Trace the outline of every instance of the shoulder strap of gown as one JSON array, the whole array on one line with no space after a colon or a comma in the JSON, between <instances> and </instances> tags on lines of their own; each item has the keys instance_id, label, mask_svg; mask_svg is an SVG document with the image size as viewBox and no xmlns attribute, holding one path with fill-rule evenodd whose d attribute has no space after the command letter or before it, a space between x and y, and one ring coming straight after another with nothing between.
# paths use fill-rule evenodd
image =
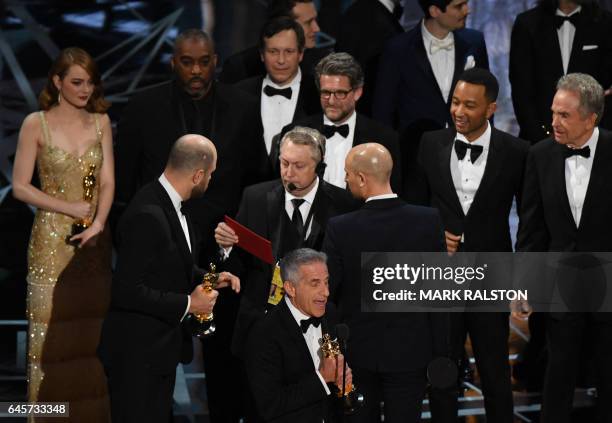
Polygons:
<instances>
[{"instance_id":1,"label":"shoulder strap of gown","mask_svg":"<svg viewBox=\"0 0 612 423\"><path fill-rule=\"evenodd\" d=\"M94 113L94 117L96 134L97 141L101 142L102 138L102 131L100 125L99 115L98 113Z\"/></svg>"},{"instance_id":2,"label":"shoulder strap of gown","mask_svg":"<svg viewBox=\"0 0 612 423\"><path fill-rule=\"evenodd\" d=\"M40 112L39 110L39 115L41 122L43 134L44 141L46 145L51 145L51 139L49 130L46 119L45 112L41 110Z\"/></svg>"}]
</instances>

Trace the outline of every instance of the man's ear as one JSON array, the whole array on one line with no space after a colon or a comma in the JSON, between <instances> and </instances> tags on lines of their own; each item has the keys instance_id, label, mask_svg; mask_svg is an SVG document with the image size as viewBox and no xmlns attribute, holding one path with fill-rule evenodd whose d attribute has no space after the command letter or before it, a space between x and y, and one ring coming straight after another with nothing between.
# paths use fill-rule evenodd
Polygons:
<instances>
[{"instance_id":1,"label":"man's ear","mask_svg":"<svg viewBox=\"0 0 612 423\"><path fill-rule=\"evenodd\" d=\"M291 298L295 297L296 291L295 292L295 287L293 283L289 281L285 281L283 284L283 287L285 291Z\"/></svg>"},{"instance_id":2,"label":"man's ear","mask_svg":"<svg viewBox=\"0 0 612 423\"><path fill-rule=\"evenodd\" d=\"M366 184L366 177L364 173L363 172L359 172L357 173L359 180L359 186L362 187Z\"/></svg>"},{"instance_id":3,"label":"man's ear","mask_svg":"<svg viewBox=\"0 0 612 423\"><path fill-rule=\"evenodd\" d=\"M199 169L193 173L192 182L197 185L200 184L205 175L205 171L203 169Z\"/></svg>"},{"instance_id":4,"label":"man's ear","mask_svg":"<svg viewBox=\"0 0 612 423\"><path fill-rule=\"evenodd\" d=\"M490 119L493 115L497 109L497 104L496 102L492 102L487 106L486 115L487 119Z\"/></svg>"}]
</instances>

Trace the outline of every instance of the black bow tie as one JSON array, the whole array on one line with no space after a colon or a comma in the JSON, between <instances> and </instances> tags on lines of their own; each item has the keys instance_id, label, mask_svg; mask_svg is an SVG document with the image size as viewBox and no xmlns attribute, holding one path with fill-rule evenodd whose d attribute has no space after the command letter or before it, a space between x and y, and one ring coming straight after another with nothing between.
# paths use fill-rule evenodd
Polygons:
<instances>
[{"instance_id":1,"label":"black bow tie","mask_svg":"<svg viewBox=\"0 0 612 423\"><path fill-rule=\"evenodd\" d=\"M586 147L579 149L574 149L567 147L565 148L564 152L564 156L566 159L573 156L577 155L581 156L585 158L589 158L590 156L590 148L591 147L587 146Z\"/></svg>"},{"instance_id":2,"label":"black bow tie","mask_svg":"<svg viewBox=\"0 0 612 423\"><path fill-rule=\"evenodd\" d=\"M185 214L186 208L186 201L182 201L180 204L180 208L179 209L181 213L181 214Z\"/></svg>"},{"instance_id":3,"label":"black bow tie","mask_svg":"<svg viewBox=\"0 0 612 423\"><path fill-rule=\"evenodd\" d=\"M474 145L457 140L455 140L455 144L454 146L457 156L459 160L463 160L469 148L471 150L470 155L471 162L473 163L476 161L483 151L483 145Z\"/></svg>"},{"instance_id":4,"label":"black bow tie","mask_svg":"<svg viewBox=\"0 0 612 423\"><path fill-rule=\"evenodd\" d=\"M310 325L314 326L316 328L317 326L318 328L321 323L321 318L311 317L309 319L303 320L300 321L300 325L303 333L306 333Z\"/></svg>"},{"instance_id":5,"label":"black bow tie","mask_svg":"<svg viewBox=\"0 0 612 423\"><path fill-rule=\"evenodd\" d=\"M323 135L327 138L329 138L333 137L335 133L341 134L340 135L344 138L348 137L349 132L349 128L348 124L338 126L334 125L324 125L322 131Z\"/></svg>"},{"instance_id":6,"label":"black bow tie","mask_svg":"<svg viewBox=\"0 0 612 423\"><path fill-rule=\"evenodd\" d=\"M266 85L263 90L266 95L270 97L272 97L278 95L282 96L288 99L291 99L292 94L292 90L291 87L286 88L282 89L278 89L268 85Z\"/></svg>"},{"instance_id":7,"label":"black bow tie","mask_svg":"<svg viewBox=\"0 0 612 423\"><path fill-rule=\"evenodd\" d=\"M576 13L570 16L561 16L557 15L554 17L555 21L556 28L559 29L564 23L564 22L568 21L574 25L576 27L579 20L580 13Z\"/></svg>"}]
</instances>

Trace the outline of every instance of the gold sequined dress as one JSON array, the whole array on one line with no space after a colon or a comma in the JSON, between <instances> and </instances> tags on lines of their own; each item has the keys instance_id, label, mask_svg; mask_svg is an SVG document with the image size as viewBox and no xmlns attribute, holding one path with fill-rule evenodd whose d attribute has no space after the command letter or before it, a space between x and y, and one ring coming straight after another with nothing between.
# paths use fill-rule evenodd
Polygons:
<instances>
[{"instance_id":1,"label":"gold sequined dress","mask_svg":"<svg viewBox=\"0 0 612 423\"><path fill-rule=\"evenodd\" d=\"M78 249L66 243L74 218L63 214L38 209L34 220L28 252L28 276L27 313L29 321L28 346L28 393L30 402L69 402L70 419L48 418L52 422L64 421L93 423L110 421L107 387L103 368L96 355L102 323L110 301L111 265L111 247L108 229L98 237L96 245ZM40 113L44 144L39 151L37 161L41 189L49 195L69 201L77 201L83 198L83 178L92 164L96 166L96 177L98 181L103 159L101 141L102 135L98 114L94 115L96 133L95 140L81 157L76 157L53 144L44 112ZM96 183L93 204L97 204L98 192ZM46 419L37 418L29 420L39 422Z\"/></svg>"}]
</instances>

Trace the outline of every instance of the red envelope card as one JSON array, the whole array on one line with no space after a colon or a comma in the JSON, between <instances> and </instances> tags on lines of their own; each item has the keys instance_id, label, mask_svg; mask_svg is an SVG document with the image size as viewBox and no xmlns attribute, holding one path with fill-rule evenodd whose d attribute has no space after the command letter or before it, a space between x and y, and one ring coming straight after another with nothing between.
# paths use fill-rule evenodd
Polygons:
<instances>
[{"instance_id":1,"label":"red envelope card","mask_svg":"<svg viewBox=\"0 0 612 423\"><path fill-rule=\"evenodd\" d=\"M272 253L272 249L271 242L257 234L235 220L226 215L224 217L225 223L233 229L240 240L236 245L264 261L269 264L274 264L274 259Z\"/></svg>"}]
</instances>

